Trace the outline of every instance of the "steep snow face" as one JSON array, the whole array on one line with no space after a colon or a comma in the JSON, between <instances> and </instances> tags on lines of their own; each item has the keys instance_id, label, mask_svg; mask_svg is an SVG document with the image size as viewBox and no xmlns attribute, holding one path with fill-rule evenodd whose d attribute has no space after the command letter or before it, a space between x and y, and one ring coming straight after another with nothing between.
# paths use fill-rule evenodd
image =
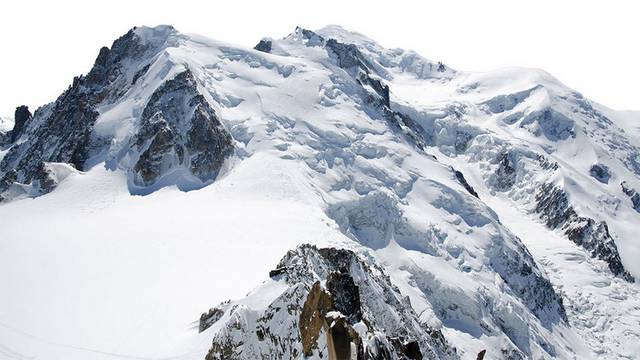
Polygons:
<instances>
[{"instance_id":1,"label":"steep snow face","mask_svg":"<svg viewBox=\"0 0 640 360\"><path fill-rule=\"evenodd\" d=\"M485 349L488 358L583 358L631 356L640 331L636 323L623 320L623 309L634 319L639 316L633 280L640 272L631 260L640 249L630 234L640 215L633 208L633 191L640 188L637 168L637 137L618 120L540 70L511 69L479 74L459 72L404 50L386 49L364 36L333 26L315 32L299 28L283 39L263 39L253 50L162 27L134 29L100 52L93 69L55 101L36 110L19 139L3 147L0 217L0 283L10 296L0 298L0 330L14 356L53 358L250 358L269 355L326 357L348 348L363 356L415 357L416 351L428 358L474 358ZM192 324L201 311L231 298L202 316L200 326ZM584 313L605 324L593 331ZM350 260L337 265L324 251ZM318 330L303 334L300 322ZM306 316L316 308L323 316Z\"/></svg>"}]
</instances>

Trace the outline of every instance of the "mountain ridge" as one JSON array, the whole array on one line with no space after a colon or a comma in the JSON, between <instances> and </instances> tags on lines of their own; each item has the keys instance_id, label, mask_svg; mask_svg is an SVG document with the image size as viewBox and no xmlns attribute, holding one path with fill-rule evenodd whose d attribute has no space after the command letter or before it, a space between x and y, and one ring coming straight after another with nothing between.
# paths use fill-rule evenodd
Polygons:
<instances>
[{"instance_id":1,"label":"mountain ridge","mask_svg":"<svg viewBox=\"0 0 640 360\"><path fill-rule=\"evenodd\" d=\"M240 260L251 247L269 254L270 263L245 264L243 279L259 285L248 299L233 300L210 314L222 314L198 335L192 333L184 344L172 341L164 351L175 354L178 348L200 349L182 358L203 358L208 349L209 358L247 356L224 344L237 341L265 356L275 353L277 344L289 343L286 353L326 357L344 337L333 337L335 323L370 358L386 350L391 358L416 353L437 358L470 357L483 351L509 358L549 358L605 354L613 358L629 353L639 330L615 315L584 306L583 279L592 279L594 304L621 302L621 309L637 317L634 278L639 272L630 259L640 253L629 232L640 213L634 210L633 191L640 188L640 152L635 138L611 121L599 107L544 72L514 68L488 73L461 72L402 49L385 49L366 37L332 25L316 32L299 28L282 39L263 38L253 50L178 32L170 26L134 28L107 48L102 48L90 73L75 79L71 87L53 103L40 107L18 132L21 138L4 145L0 165L1 215L18 220L42 204L69 204L69 208L53 208L95 225L94 212L110 214L156 204L153 217L141 216L139 226L154 235L144 242L163 260L162 243L180 249L180 244L151 228L162 225L163 199L181 212L174 220L195 246ZM438 350L414 332L400 342L391 330L346 313L362 305L337 306L303 350L296 342L296 323L303 320L305 298L338 295L330 280L337 277L341 284L360 273L309 266L304 284L290 289L277 275L265 279L257 269L271 268L286 251L316 253L305 246L348 250L377 264L383 273L367 276L411 300L399 302L392 312L410 313L420 327L440 332L446 347ZM261 342L255 313L271 314L288 326L270 334L272 345ZM10 224L0 231L26 244L4 243L12 252L37 243L36 229L23 232ZM219 301L242 294L219 278L205 292ZM259 224L260 211L244 217L237 201L250 204L265 212L272 206L285 212L269 215L275 225ZM264 233L249 231L255 237L225 246L240 234L220 220L242 227L263 226ZM597 333L581 318L583 311L613 324ZM277 300L294 309L287 314L272 313L274 299L288 291L295 293L296 303L284 296ZM523 237L528 227L564 245L558 254L545 239ZM286 211L290 207L310 216L311 224ZM219 220L193 213L199 209L215 212ZM99 190L93 196L81 189L83 183ZM566 270L576 263L580 270L574 279ZM151 349L130 345L125 350L146 353ZM109 232L128 238L127 230L113 228ZM217 261L238 271L238 266L216 256ZM107 244L115 242L108 234L96 237ZM188 257L173 267L191 268ZM285 256L279 271L290 271ZM273 226L292 229L282 236ZM77 193L94 199L84 205ZM120 245L138 254L135 244ZM613 301L612 293L630 295ZM328 240L309 235L313 232L324 234ZM227 269L207 263L216 272ZM215 334L226 327L227 337ZM213 236L210 242L194 239ZM85 338L94 347L97 339Z\"/></svg>"}]
</instances>

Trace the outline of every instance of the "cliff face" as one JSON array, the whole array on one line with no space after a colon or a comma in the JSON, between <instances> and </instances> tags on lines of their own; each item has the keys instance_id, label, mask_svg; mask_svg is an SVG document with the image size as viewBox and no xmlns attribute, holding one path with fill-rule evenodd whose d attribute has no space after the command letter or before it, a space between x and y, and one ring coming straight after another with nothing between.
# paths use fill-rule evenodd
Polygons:
<instances>
[{"instance_id":1,"label":"cliff face","mask_svg":"<svg viewBox=\"0 0 640 360\"><path fill-rule=\"evenodd\" d=\"M86 170L88 161L93 164L105 158L105 154L117 152L116 159L109 160L121 163L120 167L130 174L132 192L147 192L159 187L185 181L179 178L157 184L164 175L184 171L183 177L206 184L215 178L224 161L233 153L232 139L215 114L214 110L198 89L198 83L188 68L159 84L147 101L140 117L134 124L136 130L126 139L114 139L113 135L105 136L96 130L96 122L100 114L99 109L126 102L128 96L138 88L147 87L143 80L164 49L179 42L179 34L171 27L135 28L114 42L111 48L102 47L89 74L75 78L72 85L55 102L38 109L33 118L26 107L17 107L14 128L10 133L10 148L0 163L0 172L16 174L15 179L5 178L4 198L8 199L25 192L34 195L47 193L56 186L40 187L35 182L46 181L45 163L68 163L78 170ZM25 140L19 143L15 142L21 137ZM13 185L12 191L7 191Z\"/></svg>"},{"instance_id":2,"label":"cliff face","mask_svg":"<svg viewBox=\"0 0 640 360\"><path fill-rule=\"evenodd\" d=\"M206 359L243 359L267 357L297 358L303 355L312 358L347 359L377 359L381 358L398 359L420 359L424 358L459 359L455 349L446 340L442 333L421 322L407 299L403 297L384 270L370 258L366 259L348 250L333 248L318 248L308 245L304 245L288 252L278 265L272 280L285 282L289 288L259 313L235 303L224 303L215 308L225 312L219 318L221 329L215 337ZM208 317L203 315L201 323L216 324L208 321Z\"/></svg>"}]
</instances>

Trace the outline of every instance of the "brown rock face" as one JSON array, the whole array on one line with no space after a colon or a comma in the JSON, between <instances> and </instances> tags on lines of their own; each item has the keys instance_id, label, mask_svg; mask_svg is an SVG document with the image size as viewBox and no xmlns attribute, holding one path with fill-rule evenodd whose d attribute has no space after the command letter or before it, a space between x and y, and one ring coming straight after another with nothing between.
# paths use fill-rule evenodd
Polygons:
<instances>
[{"instance_id":1,"label":"brown rock face","mask_svg":"<svg viewBox=\"0 0 640 360\"><path fill-rule=\"evenodd\" d=\"M305 302L300 316L299 327L304 354L307 356L312 356L312 349L317 346L317 340L325 322L325 317L328 312L333 310L333 303L331 295L321 287L320 282L315 282Z\"/></svg>"}]
</instances>

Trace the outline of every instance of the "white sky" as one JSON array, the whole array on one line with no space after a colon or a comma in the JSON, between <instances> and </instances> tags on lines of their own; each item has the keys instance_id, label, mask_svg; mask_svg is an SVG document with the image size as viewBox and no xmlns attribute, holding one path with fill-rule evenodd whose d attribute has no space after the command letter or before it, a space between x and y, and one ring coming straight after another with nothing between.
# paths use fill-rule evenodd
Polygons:
<instances>
[{"instance_id":1,"label":"white sky","mask_svg":"<svg viewBox=\"0 0 640 360\"><path fill-rule=\"evenodd\" d=\"M16 105L28 104L33 112L36 107L53 100L71 83L73 76L89 71L101 46L107 45L135 25L172 24L181 32L194 33L236 44L252 46L263 36L280 37L287 35L298 25L315 30L329 24L336 24L364 34L385 46L413 49L429 59L439 60L456 69L482 71L508 66L525 66L545 69L574 89L594 100L616 109L640 109L640 94L636 86L640 83L640 2L636 1L454 1L449 0L429 1L338 1L328 0L304 1L247 1L243 0L209 1L166 0L57 1L2 0L0 7L0 115L12 115Z\"/></svg>"}]
</instances>

